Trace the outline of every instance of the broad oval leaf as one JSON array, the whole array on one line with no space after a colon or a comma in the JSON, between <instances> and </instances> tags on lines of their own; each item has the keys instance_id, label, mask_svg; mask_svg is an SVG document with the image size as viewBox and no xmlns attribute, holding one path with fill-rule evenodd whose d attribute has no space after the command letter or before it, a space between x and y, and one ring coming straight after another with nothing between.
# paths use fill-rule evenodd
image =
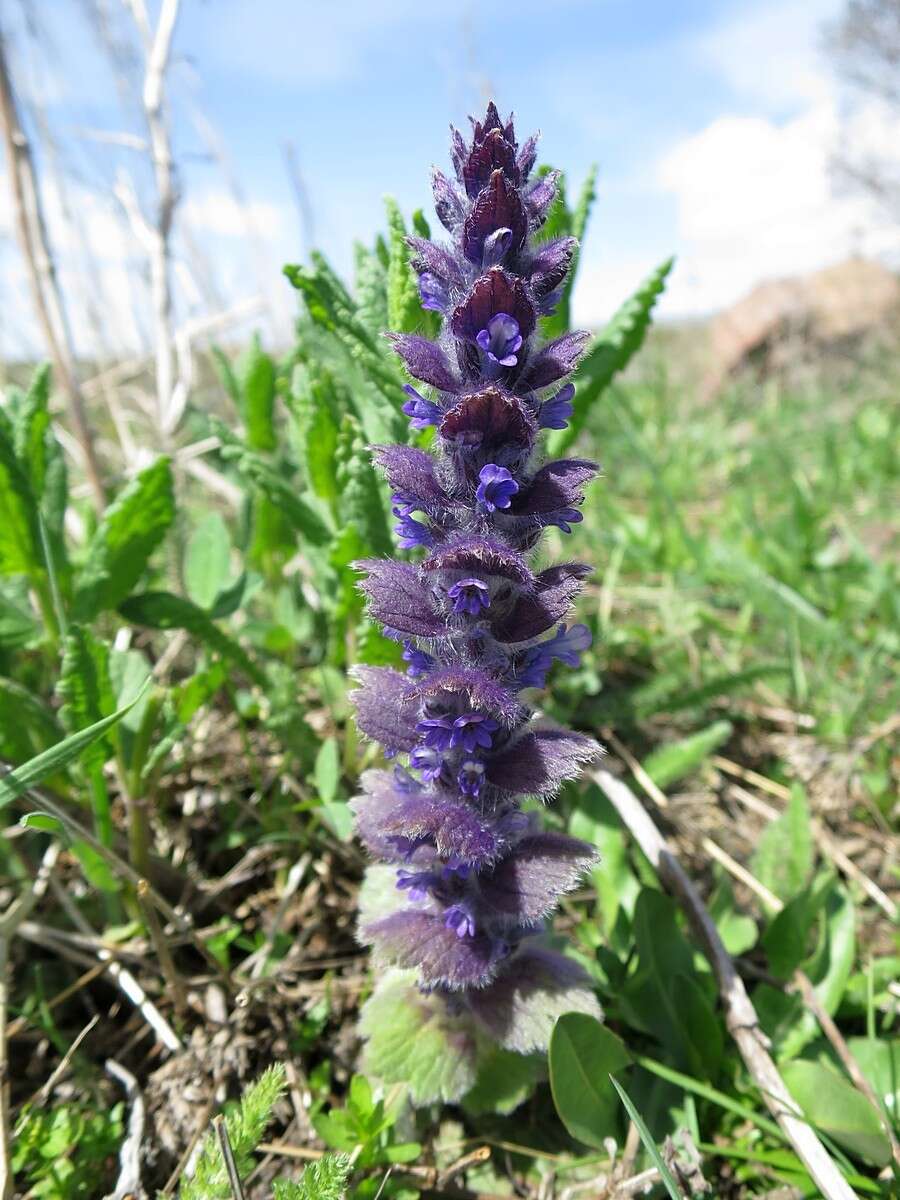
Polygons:
<instances>
[{"instance_id":1,"label":"broad oval leaf","mask_svg":"<svg viewBox=\"0 0 900 1200\"><path fill-rule=\"evenodd\" d=\"M569 1133L580 1141L602 1150L605 1138L615 1134L617 1127L618 1102L609 1077L630 1064L630 1056L620 1039L593 1017L579 1013L566 1013L558 1019L552 1035L549 1050L550 1083L556 1110Z\"/></svg>"},{"instance_id":2,"label":"broad oval leaf","mask_svg":"<svg viewBox=\"0 0 900 1200\"><path fill-rule=\"evenodd\" d=\"M827 1134L855 1157L878 1167L886 1166L891 1160L891 1148L878 1112L866 1098L832 1068L814 1062L797 1060L784 1067L782 1074L789 1091L813 1126Z\"/></svg>"}]
</instances>

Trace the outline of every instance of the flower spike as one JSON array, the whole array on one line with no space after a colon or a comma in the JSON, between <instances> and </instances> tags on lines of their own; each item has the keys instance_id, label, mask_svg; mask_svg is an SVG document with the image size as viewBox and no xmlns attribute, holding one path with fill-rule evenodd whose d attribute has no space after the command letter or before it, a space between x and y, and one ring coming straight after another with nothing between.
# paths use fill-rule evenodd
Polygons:
<instances>
[{"instance_id":1,"label":"flower spike","mask_svg":"<svg viewBox=\"0 0 900 1200\"><path fill-rule=\"evenodd\" d=\"M536 462L539 431L564 429L573 411L574 386L566 381L584 347L588 334L571 332L546 345L540 342L537 317L552 311L575 256L576 241L568 237L533 242L556 193L555 173L532 177L537 139L517 144L512 118L504 122L492 102L482 120L473 120L471 140L452 130L453 176L433 171L435 206L448 237L441 245L419 237L408 239L423 307L442 314L438 340L410 334L387 334L421 391L409 383L402 408L414 430L433 429L432 454L410 447L375 447L375 458L390 483L399 546L421 552L417 563L365 560L367 609L402 646L406 671L360 667L361 689L355 695L360 730L406 763L363 773L363 793L352 802L357 834L391 880L382 907L361 917L359 933L387 974L378 987L396 988L391 971L407 971L437 1019L471 1023L470 1045L493 1044L527 1053L546 1047L554 1014L571 1008L600 1016L588 979L573 962L540 943L559 896L574 887L596 856L591 846L558 833L542 833L537 815L521 810L525 796L547 799L600 750L591 739L537 721L519 697L543 684L555 661L575 668L592 640L587 626L562 623L588 569L572 562L534 573L527 559L547 525L570 533L595 465L581 460ZM374 1037L365 1011L363 1031Z\"/></svg>"}]
</instances>

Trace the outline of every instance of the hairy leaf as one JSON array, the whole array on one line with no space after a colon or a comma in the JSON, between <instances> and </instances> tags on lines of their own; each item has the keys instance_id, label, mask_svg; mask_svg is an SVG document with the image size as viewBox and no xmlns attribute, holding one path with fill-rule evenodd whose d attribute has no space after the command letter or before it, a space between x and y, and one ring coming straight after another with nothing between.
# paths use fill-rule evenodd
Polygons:
<instances>
[{"instance_id":1,"label":"hairy leaf","mask_svg":"<svg viewBox=\"0 0 900 1200\"><path fill-rule=\"evenodd\" d=\"M164 456L139 474L118 496L105 513L89 545L86 558L78 578L74 602L74 618L80 621L91 620L97 613L117 607L130 593L145 571L150 557L176 516L170 460Z\"/></svg>"}]
</instances>

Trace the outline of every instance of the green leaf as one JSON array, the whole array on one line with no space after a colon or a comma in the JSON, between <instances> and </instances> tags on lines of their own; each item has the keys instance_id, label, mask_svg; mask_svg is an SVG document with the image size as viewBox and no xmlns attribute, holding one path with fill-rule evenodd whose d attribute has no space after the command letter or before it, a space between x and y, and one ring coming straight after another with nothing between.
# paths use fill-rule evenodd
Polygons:
<instances>
[{"instance_id":1,"label":"green leaf","mask_svg":"<svg viewBox=\"0 0 900 1200\"><path fill-rule=\"evenodd\" d=\"M23 828L33 829L59 836L65 833L65 827L59 819L47 813L36 811L24 815L20 818L19 825Z\"/></svg>"},{"instance_id":2,"label":"green leaf","mask_svg":"<svg viewBox=\"0 0 900 1200\"><path fill-rule=\"evenodd\" d=\"M743 954L754 946L758 937L757 925L753 918L741 912L737 907L730 881L726 876L720 882L709 902L708 907L724 946L730 955L735 956Z\"/></svg>"},{"instance_id":3,"label":"green leaf","mask_svg":"<svg viewBox=\"0 0 900 1200\"><path fill-rule=\"evenodd\" d=\"M230 361L222 349L216 345L212 345L210 349L214 365L221 384L236 408L240 412L242 403L240 382Z\"/></svg>"},{"instance_id":4,"label":"green leaf","mask_svg":"<svg viewBox=\"0 0 900 1200\"><path fill-rule=\"evenodd\" d=\"M0 408L0 575L19 574L33 575L41 570L43 560L38 521L38 508L28 477L15 452L13 441L13 431L5 414Z\"/></svg>"},{"instance_id":5,"label":"green leaf","mask_svg":"<svg viewBox=\"0 0 900 1200\"><path fill-rule=\"evenodd\" d=\"M561 454L572 444L584 426L591 408L617 374L623 370L642 344L650 324L653 307L664 288L675 259L670 258L654 271L640 286L633 296L620 307L604 330L591 344L578 369L573 415L568 428L557 432L548 441L548 453L553 456Z\"/></svg>"},{"instance_id":6,"label":"green leaf","mask_svg":"<svg viewBox=\"0 0 900 1200\"><path fill-rule=\"evenodd\" d=\"M338 743L334 737L329 737L322 743L316 757L314 775L317 788L321 799L324 804L329 804L336 798L341 773Z\"/></svg>"},{"instance_id":7,"label":"green leaf","mask_svg":"<svg viewBox=\"0 0 900 1200\"><path fill-rule=\"evenodd\" d=\"M453 1016L439 997L419 992L414 971L389 970L381 976L372 995L363 1005L359 1027L367 1042L364 1059L365 1070L387 1083L406 1083L413 1102L420 1105L437 1101L456 1102L473 1086L476 1078L477 1047L470 1020Z\"/></svg>"},{"instance_id":8,"label":"green leaf","mask_svg":"<svg viewBox=\"0 0 900 1200\"><path fill-rule=\"evenodd\" d=\"M803 789L798 785L794 785L787 805L782 815L764 829L751 862L752 873L768 888L783 901L789 901L804 888L812 872L814 849L808 804Z\"/></svg>"},{"instance_id":9,"label":"green leaf","mask_svg":"<svg viewBox=\"0 0 900 1200\"><path fill-rule=\"evenodd\" d=\"M100 612L115 608L128 596L145 571L151 554L161 542L176 514L170 460L164 456L138 475L117 497L105 513L89 545L86 558L78 579L74 603L74 616L77 621L88 621Z\"/></svg>"},{"instance_id":10,"label":"green leaf","mask_svg":"<svg viewBox=\"0 0 900 1200\"><path fill-rule=\"evenodd\" d=\"M354 245L355 274L354 289L359 319L363 322L370 333L377 336L390 328L387 298L387 272L376 255L357 241Z\"/></svg>"},{"instance_id":11,"label":"green leaf","mask_svg":"<svg viewBox=\"0 0 900 1200\"><path fill-rule=\"evenodd\" d=\"M900 1118L900 1039L893 1039L869 1037L848 1038L847 1044L850 1051L889 1118L896 1124Z\"/></svg>"},{"instance_id":12,"label":"green leaf","mask_svg":"<svg viewBox=\"0 0 900 1200\"><path fill-rule=\"evenodd\" d=\"M10 594L0 590L0 647L19 648L28 645L37 639L40 631L29 605L27 593L17 596L11 586L16 581L11 581L3 586L10 586Z\"/></svg>"},{"instance_id":13,"label":"green leaf","mask_svg":"<svg viewBox=\"0 0 900 1200\"><path fill-rule=\"evenodd\" d=\"M631 1120L634 1122L643 1143L655 1166L659 1170L661 1178L671 1200L683 1200L682 1194L670 1170L663 1159L644 1121L625 1090L615 1079L611 1077L611 1083L619 1095Z\"/></svg>"},{"instance_id":14,"label":"green leaf","mask_svg":"<svg viewBox=\"0 0 900 1200\"><path fill-rule=\"evenodd\" d=\"M344 1200L351 1167L348 1157L344 1155L326 1154L322 1159L309 1165L305 1168L299 1181L275 1180L272 1185L273 1191L273 1200Z\"/></svg>"},{"instance_id":15,"label":"green leaf","mask_svg":"<svg viewBox=\"0 0 900 1200\"><path fill-rule=\"evenodd\" d=\"M637 1025L654 1033L668 1050L693 1074L710 1079L716 1073L723 1053L723 1033L709 999L701 987L694 965L694 952L677 925L675 905L666 895L646 887L638 896L632 925L638 956L638 969L628 980L622 997L632 1009Z\"/></svg>"},{"instance_id":16,"label":"green leaf","mask_svg":"<svg viewBox=\"0 0 900 1200\"><path fill-rule=\"evenodd\" d=\"M90 632L86 626L73 625L66 636L58 691L64 702L59 717L70 732L95 724L115 711L117 707L110 676L109 647ZM102 766L112 751L107 738L99 738L85 749L81 759L87 769ZM141 678L147 676L145 667Z\"/></svg>"},{"instance_id":17,"label":"green leaf","mask_svg":"<svg viewBox=\"0 0 900 1200\"><path fill-rule=\"evenodd\" d=\"M597 899L602 917L603 931L608 938L612 937L621 909L631 916L640 886L630 866L626 841L621 821L611 803L596 785L591 784L578 799L578 807L573 815L570 825L570 834L594 845L599 855L599 865L592 873L592 881L597 891Z\"/></svg>"},{"instance_id":18,"label":"green leaf","mask_svg":"<svg viewBox=\"0 0 900 1200\"><path fill-rule=\"evenodd\" d=\"M662 790L696 771L704 761L729 739L733 731L731 722L718 721L694 734L663 746L651 753L643 762L644 769Z\"/></svg>"},{"instance_id":19,"label":"green leaf","mask_svg":"<svg viewBox=\"0 0 900 1200\"><path fill-rule=\"evenodd\" d=\"M857 1158L880 1168L891 1161L891 1149L878 1112L867 1099L833 1069L819 1063L797 1060L781 1068L784 1082L808 1121Z\"/></svg>"},{"instance_id":20,"label":"green leaf","mask_svg":"<svg viewBox=\"0 0 900 1200\"><path fill-rule=\"evenodd\" d=\"M630 1055L619 1038L592 1017L577 1013L568 1013L559 1018L553 1031L549 1051L550 1084L556 1110L567 1130L572 1136L592 1147L603 1149L605 1139L617 1134L618 1103L609 1076L631 1064Z\"/></svg>"},{"instance_id":21,"label":"green leaf","mask_svg":"<svg viewBox=\"0 0 900 1200\"><path fill-rule=\"evenodd\" d=\"M397 332L410 332L421 328L424 323L416 276L409 263L409 248L406 242L407 231L404 220L396 201L389 197L384 200L387 212L389 260L387 272L387 300L389 328Z\"/></svg>"},{"instance_id":22,"label":"green leaf","mask_svg":"<svg viewBox=\"0 0 900 1200\"><path fill-rule=\"evenodd\" d=\"M226 1111L225 1124L239 1177L244 1180L254 1166L253 1152L260 1142L266 1127L271 1119L274 1107L286 1087L284 1066L277 1064L268 1068L259 1079L249 1086L237 1105L229 1105ZM221 1152L215 1132L211 1131L203 1138L192 1176L181 1181L179 1195L181 1200L229 1200L234 1194L229 1183Z\"/></svg>"},{"instance_id":23,"label":"green leaf","mask_svg":"<svg viewBox=\"0 0 900 1200\"><path fill-rule=\"evenodd\" d=\"M825 897L818 915L819 927L818 943L813 953L803 966L823 1009L830 1015L836 1014L853 968L856 947L855 928L856 923L855 910L851 897L843 886L834 882L829 894ZM795 1056L818 1035L818 1025L812 1013L805 1007L800 1017L783 1039L780 1048L780 1056L786 1058Z\"/></svg>"},{"instance_id":24,"label":"green leaf","mask_svg":"<svg viewBox=\"0 0 900 1200\"><path fill-rule=\"evenodd\" d=\"M337 478L340 496L339 509L343 527L352 524L359 530L363 540L361 550L365 554L390 554L393 548L382 498L382 494L360 426L351 415L345 414L341 425L337 450Z\"/></svg>"},{"instance_id":25,"label":"green leaf","mask_svg":"<svg viewBox=\"0 0 900 1200\"><path fill-rule=\"evenodd\" d=\"M107 893L115 893L121 891L122 883L114 874L105 859L88 843L79 839L73 839L70 844L70 848L77 859L87 881L91 887Z\"/></svg>"},{"instance_id":26,"label":"green leaf","mask_svg":"<svg viewBox=\"0 0 900 1200\"><path fill-rule=\"evenodd\" d=\"M278 441L274 423L275 385L276 376L275 365L271 357L262 350L258 333L254 334L249 347L238 363L237 370L242 400L241 410L245 426L247 444L251 450L266 452L276 449Z\"/></svg>"},{"instance_id":27,"label":"green leaf","mask_svg":"<svg viewBox=\"0 0 900 1200\"><path fill-rule=\"evenodd\" d=\"M273 467L257 454L251 451L220 422L214 422L215 429L222 442L222 456L233 462L239 473L273 503L286 517L294 530L313 545L326 545L333 535L321 516L297 494L296 485L276 471Z\"/></svg>"},{"instance_id":28,"label":"green leaf","mask_svg":"<svg viewBox=\"0 0 900 1200\"><path fill-rule=\"evenodd\" d=\"M226 635L216 626L207 613L188 600L167 592L157 591L139 594L131 597L119 606L119 611L125 619L136 624L158 629L183 629L195 635L221 656L237 665L258 685L265 686L266 678L264 674L238 643Z\"/></svg>"},{"instance_id":29,"label":"green leaf","mask_svg":"<svg viewBox=\"0 0 900 1200\"><path fill-rule=\"evenodd\" d=\"M30 788L38 784L48 777L58 773L78 758L85 748L98 739L122 719L140 697L141 692L125 706L94 724L73 734L24 764L0 778L0 808L10 803Z\"/></svg>"},{"instance_id":30,"label":"green leaf","mask_svg":"<svg viewBox=\"0 0 900 1200\"><path fill-rule=\"evenodd\" d=\"M313 492L331 506L335 505L338 495L335 457L338 440L338 417L346 408L346 400L329 372L322 370L312 373L303 364L298 364L293 371L290 394L286 399L291 418L291 432L301 468Z\"/></svg>"},{"instance_id":31,"label":"green leaf","mask_svg":"<svg viewBox=\"0 0 900 1200\"><path fill-rule=\"evenodd\" d=\"M545 1063L543 1055L525 1055L494 1047L486 1053L482 1052L478 1065L478 1073L475 1083L462 1099L462 1106L468 1115L477 1116L488 1113L506 1115L513 1111L532 1094L535 1084L545 1076Z\"/></svg>"},{"instance_id":32,"label":"green leaf","mask_svg":"<svg viewBox=\"0 0 900 1200\"><path fill-rule=\"evenodd\" d=\"M596 197L596 188L597 166L592 165L579 193L574 211L566 212L566 232L578 239L579 243L583 242L588 220ZM541 321L542 332L549 338L555 338L566 332L570 326L570 312L571 298L577 274L580 251L579 247L573 257L569 273L562 290L562 295L554 313Z\"/></svg>"},{"instance_id":33,"label":"green leaf","mask_svg":"<svg viewBox=\"0 0 900 1200\"><path fill-rule=\"evenodd\" d=\"M195 525L187 543L184 567L186 589L191 599L204 610L209 610L226 584L230 574L231 540L225 521L219 513L214 512L206 515Z\"/></svg>"},{"instance_id":34,"label":"green leaf","mask_svg":"<svg viewBox=\"0 0 900 1200\"><path fill-rule=\"evenodd\" d=\"M14 416L14 438L16 455L29 479L32 495L39 501L43 495L47 468L47 438L50 422L49 404L50 384L50 367L45 364L36 371L26 395L18 406Z\"/></svg>"}]
</instances>

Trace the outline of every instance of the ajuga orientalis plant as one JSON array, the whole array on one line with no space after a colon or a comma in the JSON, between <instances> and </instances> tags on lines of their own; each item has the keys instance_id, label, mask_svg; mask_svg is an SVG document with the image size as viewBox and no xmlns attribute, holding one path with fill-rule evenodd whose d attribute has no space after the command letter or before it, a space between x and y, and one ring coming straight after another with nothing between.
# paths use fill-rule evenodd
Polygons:
<instances>
[{"instance_id":1,"label":"ajuga orientalis plant","mask_svg":"<svg viewBox=\"0 0 900 1200\"><path fill-rule=\"evenodd\" d=\"M362 773L363 794L353 801L357 834L380 866L371 869L361 902L360 937L372 946L380 980L362 1015L370 1069L388 1079L406 1079L417 1100L456 1099L476 1082L480 1062L500 1049L528 1055L545 1050L556 1015L571 1009L599 1014L588 980L577 965L548 943L546 919L595 859L591 845L543 828L534 798L547 800L599 750L593 740L536 718L528 702L556 659L574 667L591 640L587 627L562 623L589 569L571 561L536 572L532 564L544 530L551 525L570 534L596 464L578 459L540 462L540 431L564 429L575 391L568 379L589 335L574 331L542 345L537 322L556 307L578 243L571 237L535 240L555 196L556 173L534 176L536 138L517 144L512 119L503 123L493 102L467 142L452 130L453 180L433 170L435 210L448 235L444 243L408 238L423 307L442 315L438 340L412 334L387 334L411 376L426 388L408 387L404 412L432 450L400 445L375 447L375 459L390 484L399 547L419 552L412 561L371 559L361 563L369 612L403 647L406 673L383 667L357 667L356 718L362 733L380 743L392 765Z\"/></svg>"}]
</instances>

